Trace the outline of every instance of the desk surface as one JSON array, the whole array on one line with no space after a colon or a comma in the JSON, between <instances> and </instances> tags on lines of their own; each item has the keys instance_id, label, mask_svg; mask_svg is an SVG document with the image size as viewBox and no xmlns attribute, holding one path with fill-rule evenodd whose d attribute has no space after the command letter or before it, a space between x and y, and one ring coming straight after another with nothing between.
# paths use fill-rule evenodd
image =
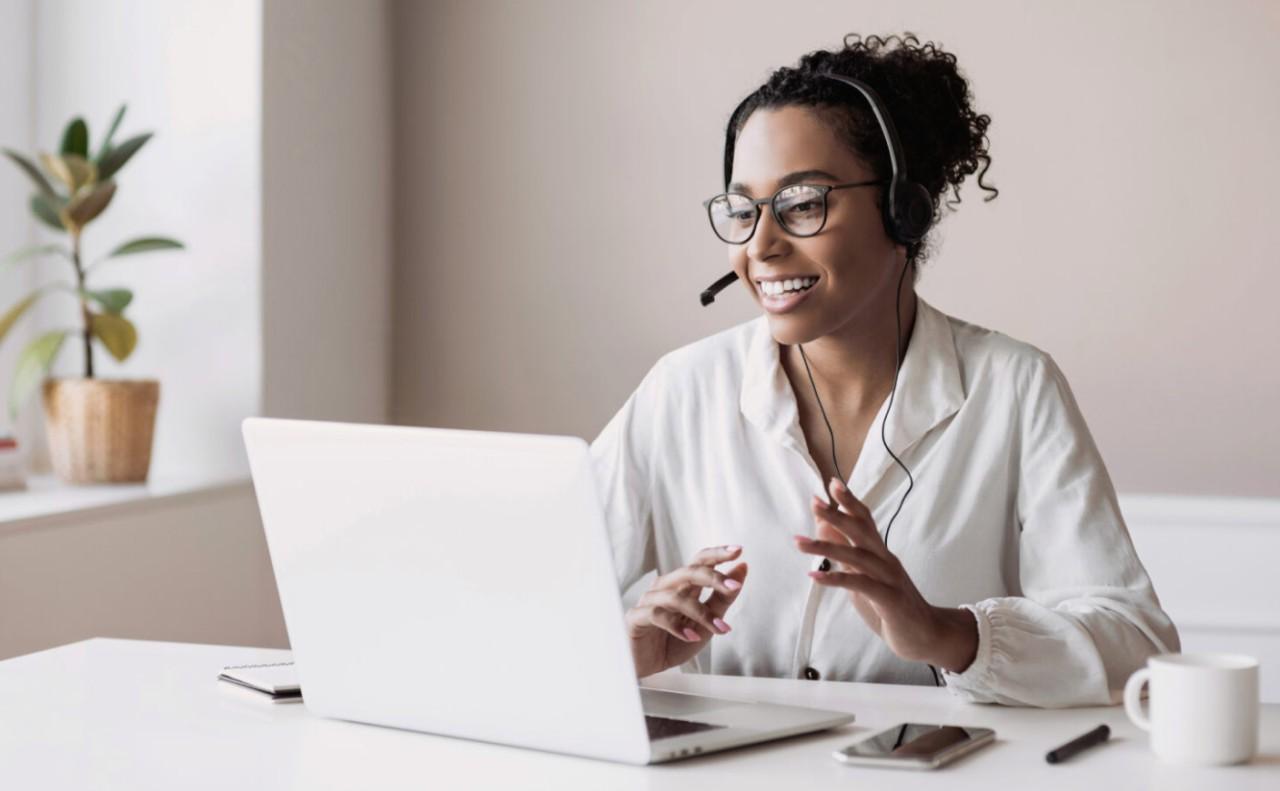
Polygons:
<instances>
[{"instance_id":1,"label":"desk surface","mask_svg":"<svg viewBox=\"0 0 1280 791\"><path fill-rule=\"evenodd\" d=\"M747 788L971 789L1034 788L1267 789L1280 788L1280 705L1264 705L1260 755L1248 766L1187 769L1163 764L1148 752L1146 736L1129 724L1120 706L1050 711L962 703L944 689L913 686L689 675L668 672L645 681L650 686L851 711L857 722L833 731L652 767L636 767L317 718L299 704L274 704L214 679L222 665L280 661L288 652L251 648L96 639L0 662L0 786L11 788L229 789L426 788L742 789ZM997 743L940 770L929 772L842 766L829 757L832 750L893 724L906 720L994 727ZM1044 752L1105 721L1112 727L1112 741L1059 765L1047 765Z\"/></svg>"}]
</instances>

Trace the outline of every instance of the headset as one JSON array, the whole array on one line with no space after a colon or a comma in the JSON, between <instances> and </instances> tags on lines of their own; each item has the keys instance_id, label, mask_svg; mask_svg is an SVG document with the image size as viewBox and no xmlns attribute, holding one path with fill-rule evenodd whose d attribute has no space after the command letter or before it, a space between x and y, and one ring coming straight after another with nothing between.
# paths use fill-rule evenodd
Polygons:
<instances>
[{"instance_id":1,"label":"headset","mask_svg":"<svg viewBox=\"0 0 1280 791\"><path fill-rule=\"evenodd\" d=\"M910 245L923 239L934 221L933 203L927 188L909 179L904 152L892 119L879 95L868 85L860 80L828 72L821 72L817 75L855 88L870 106L885 140L890 162L891 178L887 193L881 202L882 218L887 235L897 244ZM881 439L887 452L908 476L908 486L886 528L883 537L887 547L889 532L915 482L910 471L890 448L885 435L885 428L895 397L901 358L899 338L901 334L900 293L908 265L904 264L896 292L895 310L898 330L895 336L895 360L894 379L884 419L881 424ZM732 173L736 128L741 112L754 96L754 92L741 101L731 115L726 132L724 155L724 187L727 192ZM831 437L832 460L838 475L844 480L836 459L834 434L819 396L803 348L799 347L814 394ZM700 301L704 307L710 305L718 293L738 279L737 273L731 271L700 293ZM929 664L936 686L942 685L935 667Z\"/></svg>"}]
</instances>

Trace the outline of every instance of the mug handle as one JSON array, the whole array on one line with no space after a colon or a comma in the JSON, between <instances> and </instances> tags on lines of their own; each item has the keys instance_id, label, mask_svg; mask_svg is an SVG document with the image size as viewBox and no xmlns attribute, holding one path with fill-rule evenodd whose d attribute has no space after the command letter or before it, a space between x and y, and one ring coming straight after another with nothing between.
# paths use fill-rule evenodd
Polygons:
<instances>
[{"instance_id":1,"label":"mug handle","mask_svg":"<svg viewBox=\"0 0 1280 791\"><path fill-rule=\"evenodd\" d=\"M1150 668L1141 668L1133 673L1128 680L1124 689L1124 704L1127 717L1141 730L1149 732L1151 728L1149 719L1142 709L1140 697L1142 687L1149 681L1150 673Z\"/></svg>"}]
</instances>

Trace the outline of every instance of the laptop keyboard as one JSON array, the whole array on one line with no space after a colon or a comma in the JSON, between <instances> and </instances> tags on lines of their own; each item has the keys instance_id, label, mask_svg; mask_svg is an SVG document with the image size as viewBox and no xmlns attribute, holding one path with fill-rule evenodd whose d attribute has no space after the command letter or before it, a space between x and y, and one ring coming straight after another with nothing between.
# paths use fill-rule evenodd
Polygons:
<instances>
[{"instance_id":1,"label":"laptop keyboard","mask_svg":"<svg viewBox=\"0 0 1280 791\"><path fill-rule=\"evenodd\" d=\"M726 727L707 723L645 715L645 720L649 737L651 741Z\"/></svg>"}]
</instances>

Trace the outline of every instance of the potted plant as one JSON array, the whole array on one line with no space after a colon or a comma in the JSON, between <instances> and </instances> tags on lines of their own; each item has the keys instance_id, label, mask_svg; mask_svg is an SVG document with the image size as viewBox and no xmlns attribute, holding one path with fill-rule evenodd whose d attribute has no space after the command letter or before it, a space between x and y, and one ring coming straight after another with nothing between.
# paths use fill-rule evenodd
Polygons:
<instances>
[{"instance_id":1,"label":"potted plant","mask_svg":"<svg viewBox=\"0 0 1280 791\"><path fill-rule=\"evenodd\" d=\"M94 373L95 342L120 362L126 360L135 349L139 334L123 313L132 300L132 291L121 287L90 287L89 276L106 259L155 251L181 249L184 245L172 239L152 236L136 238L118 245L102 259L86 265L82 256L82 237L87 225L106 211L116 193L118 173L153 135L147 131L115 144L114 137L126 111L121 105L95 154L91 155L86 121L77 117L66 126L57 155L42 152L35 159L6 148L2 152L26 174L36 187L29 208L42 224L67 238L62 242L35 245L10 254L0 266L11 266L30 259L62 258L74 270L74 281L59 280L41 285L0 315L0 341L35 303L51 293L65 292L78 301L79 327L46 331L28 344L18 358L10 387L9 414L12 421L37 388L41 389L52 465L59 478L72 483L139 482L147 479L159 392L158 380L100 379ZM79 339L84 358L83 378L47 378L48 370L71 337Z\"/></svg>"}]
</instances>

